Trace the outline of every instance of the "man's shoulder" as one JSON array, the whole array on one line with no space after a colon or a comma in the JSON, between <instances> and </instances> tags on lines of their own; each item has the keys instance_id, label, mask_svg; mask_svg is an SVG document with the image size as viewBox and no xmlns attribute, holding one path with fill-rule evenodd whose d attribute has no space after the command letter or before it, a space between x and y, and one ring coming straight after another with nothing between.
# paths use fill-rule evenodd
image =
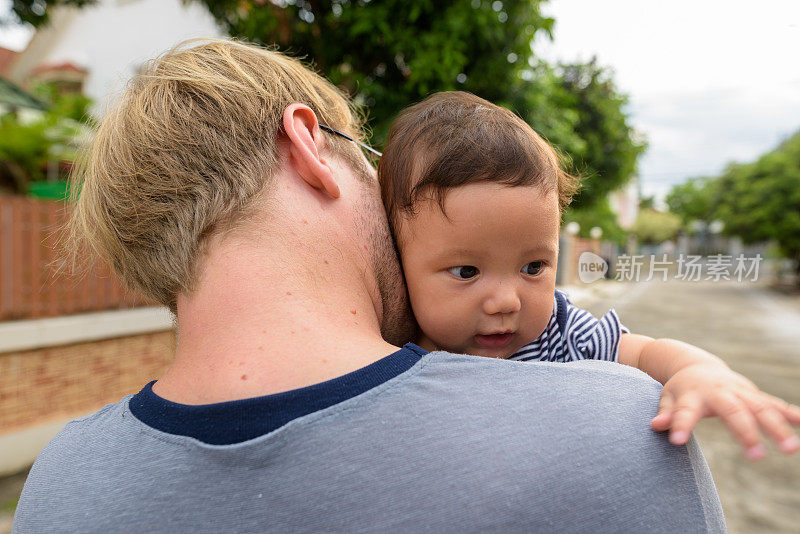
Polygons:
<instances>
[{"instance_id":1,"label":"man's shoulder","mask_svg":"<svg viewBox=\"0 0 800 534\"><path fill-rule=\"evenodd\" d=\"M657 409L658 385L634 370L603 362L572 364L531 364L436 352L425 355L413 368L356 397L290 422L272 433L234 446L214 446L150 430L128 412L128 398L70 424L53 440L32 469L15 517L14 532L51 531L54 525L69 525L63 530L99 532L140 529L158 520L162 531L205 531L244 521L255 531L353 531L353 519L366 510L372 530L446 530L460 524L463 531L503 530L516 531L545 530L557 523L592 532L605 521L617 531L642 531L645 525L664 523L660 531L686 531L707 523L701 497L714 494L709 475L702 481L695 474L694 459L650 430L648 422ZM535 507L528 507L530 495L549 495ZM330 479L346 490L330 492ZM309 513L307 502L322 503Z\"/></svg>"},{"instance_id":2,"label":"man's shoulder","mask_svg":"<svg viewBox=\"0 0 800 534\"><path fill-rule=\"evenodd\" d=\"M441 434L443 443L462 432L463 428L451 428L450 418L458 415L456 426L469 427L471 432L481 433L486 428L496 435L504 434L516 440L535 442L548 447L567 441L581 443L600 449L617 446L622 435L627 438L627 446L645 449L653 447L663 450L666 439L650 430L650 420L657 414L661 385L640 371L620 364L598 361L584 361L572 363L519 362L437 352L433 352L423 357L423 366L401 386L359 402L365 412L391 421L398 427L408 423L401 414L415 414L411 428L415 431L420 428L419 420L424 420L424 431Z\"/></svg>"},{"instance_id":3,"label":"man's shoulder","mask_svg":"<svg viewBox=\"0 0 800 534\"><path fill-rule=\"evenodd\" d=\"M58 432L41 453L40 458L56 453L63 454L73 452L85 452L85 444L96 442L99 436L114 428L119 426L126 414L131 395L127 395L117 402L105 405L95 412L69 421L62 430Z\"/></svg>"},{"instance_id":4,"label":"man's shoulder","mask_svg":"<svg viewBox=\"0 0 800 534\"><path fill-rule=\"evenodd\" d=\"M548 362L544 361L526 362L469 356L438 351L429 353L427 357L432 359L429 369L444 373L452 380L458 377L465 380L482 381L490 385L492 381L480 380L492 377L504 377L511 383L522 387L539 386L547 384L558 387L560 394L571 391L592 390L600 394L604 388L624 386L631 393L659 397L662 385L643 372L632 367L613 362L594 360L582 360L570 362Z\"/></svg>"},{"instance_id":5,"label":"man's shoulder","mask_svg":"<svg viewBox=\"0 0 800 534\"><path fill-rule=\"evenodd\" d=\"M66 424L64 428L56 434L39 455L31 473L33 474L46 464L49 473L54 469L74 469L80 464L79 459L88 457L99 448L108 448L114 446L114 441L122 434L121 429L124 425L123 420L131 415L126 412L130 396L126 396L118 402L106 405L94 413L74 419Z\"/></svg>"},{"instance_id":6,"label":"man's shoulder","mask_svg":"<svg viewBox=\"0 0 800 534\"><path fill-rule=\"evenodd\" d=\"M503 434L516 440L534 442L546 447L554 447L566 442L579 444L597 450L603 450L607 461L629 449L671 451L664 436L651 431L650 421L657 413L662 386L641 371L619 364L600 361L582 361L573 363L517 362L436 352L428 354L429 364L403 390L409 398L398 398L398 404L409 403L428 407L423 418L432 422L429 429L432 433L451 414L468 415L470 426L491 428L495 435ZM392 412L391 402L386 411Z\"/></svg>"},{"instance_id":7,"label":"man's shoulder","mask_svg":"<svg viewBox=\"0 0 800 534\"><path fill-rule=\"evenodd\" d=\"M364 451L381 451L378 473L390 472L396 484L411 466L414 487L422 501L454 491L485 505L484 516L489 517L497 502L516 503L528 511L512 531L549 530L593 531L721 531L719 507L708 470L694 441L689 448L671 446L665 436L650 429L650 421L657 412L661 385L636 369L609 362L589 361L570 363L527 363L437 352L424 355L420 367L397 379L397 385L353 400L353 407L318 418L305 427L301 448L296 452L304 463L335 435L343 450L335 453L347 465L364 465ZM533 508L524 507L530 495L548 495ZM288 434L299 444L301 435L289 429Z\"/></svg>"},{"instance_id":8,"label":"man's shoulder","mask_svg":"<svg viewBox=\"0 0 800 534\"><path fill-rule=\"evenodd\" d=\"M41 531L48 529L48 524L38 523L42 518L42 510L48 510L48 521L56 520L51 514L56 509L71 513L79 513L68 506L53 506L52 503L76 503L89 493L106 491L97 475L99 466L112 462L119 443L126 436L124 417L130 417L127 407L130 396L126 396L117 403L109 404L92 414L72 420L51 440L38 456L25 483L14 521L14 532Z\"/></svg>"}]
</instances>

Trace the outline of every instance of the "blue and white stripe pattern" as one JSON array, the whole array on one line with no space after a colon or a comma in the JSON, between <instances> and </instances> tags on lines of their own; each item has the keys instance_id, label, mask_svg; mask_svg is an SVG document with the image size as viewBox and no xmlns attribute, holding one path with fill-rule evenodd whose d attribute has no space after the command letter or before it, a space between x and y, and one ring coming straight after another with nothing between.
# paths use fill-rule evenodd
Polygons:
<instances>
[{"instance_id":1,"label":"blue and white stripe pattern","mask_svg":"<svg viewBox=\"0 0 800 534\"><path fill-rule=\"evenodd\" d=\"M590 313L574 306L564 292L557 290L554 299L553 313L547 326L541 335L531 343L523 347L508 359L520 361L535 361L566 362L587 359L617 361L619 341L622 333L629 333L628 329L621 324L616 312L612 309L598 320ZM559 311L559 305L565 309Z\"/></svg>"}]
</instances>

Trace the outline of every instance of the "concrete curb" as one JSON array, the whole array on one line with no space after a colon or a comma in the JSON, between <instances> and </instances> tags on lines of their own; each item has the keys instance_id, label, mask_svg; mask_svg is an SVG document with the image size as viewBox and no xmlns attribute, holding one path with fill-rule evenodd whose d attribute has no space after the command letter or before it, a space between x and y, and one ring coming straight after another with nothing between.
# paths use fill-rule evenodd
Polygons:
<instances>
[{"instance_id":1,"label":"concrete curb","mask_svg":"<svg viewBox=\"0 0 800 534\"><path fill-rule=\"evenodd\" d=\"M118 310L41 319L5 322L0 323L0 353L63 345L168 330L174 328L173 315L164 307L147 307L122 310Z\"/></svg>"}]
</instances>

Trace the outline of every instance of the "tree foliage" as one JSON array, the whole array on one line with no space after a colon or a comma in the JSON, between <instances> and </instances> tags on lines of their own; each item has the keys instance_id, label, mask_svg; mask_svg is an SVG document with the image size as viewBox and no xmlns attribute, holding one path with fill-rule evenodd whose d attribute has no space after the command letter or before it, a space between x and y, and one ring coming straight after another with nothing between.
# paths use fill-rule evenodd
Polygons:
<instances>
[{"instance_id":1,"label":"tree foliage","mask_svg":"<svg viewBox=\"0 0 800 534\"><path fill-rule=\"evenodd\" d=\"M326 76L349 93L367 114L372 132L372 145L383 146L392 120L398 111L436 91L466 90L517 112L571 161L570 170L588 177L583 190L575 199L575 210L585 209L628 181L636 171L636 160L645 148L636 138L625 113L626 98L615 89L610 72L592 63L552 66L536 58L530 45L536 36L551 37L554 20L543 15L539 7L547 0L190 0L205 6L229 35L265 45L271 45L313 63ZM14 0L13 9L21 19L36 24L43 22L52 5L86 5L90 0Z\"/></svg>"},{"instance_id":2,"label":"tree foliage","mask_svg":"<svg viewBox=\"0 0 800 534\"><path fill-rule=\"evenodd\" d=\"M725 233L740 236L746 242L756 242L768 240L775 240L787 256L800 260L800 130L774 150L763 155L752 163L731 165L717 180L715 215L725 223Z\"/></svg>"},{"instance_id":3,"label":"tree foliage","mask_svg":"<svg viewBox=\"0 0 800 534\"><path fill-rule=\"evenodd\" d=\"M59 95L51 86L45 85L37 88L38 96L49 104L47 110L30 114L14 112L0 116L0 181L12 187L15 193L26 194L31 182L45 180L48 165L55 165L58 170L61 163L68 163L74 161L78 149L80 137L85 134L91 121L87 112L90 102L85 96L77 94Z\"/></svg>"},{"instance_id":4,"label":"tree foliage","mask_svg":"<svg viewBox=\"0 0 800 534\"><path fill-rule=\"evenodd\" d=\"M629 122L625 110L628 98L617 91L609 71L600 67L593 60L586 64L562 65L561 83L569 97L562 107L576 110L578 115L575 133L583 142L583 148L572 152L575 168L587 177L581 194L575 199L574 208L579 209L590 205L627 183L637 171L637 160L647 147L643 139L639 139Z\"/></svg>"},{"instance_id":5,"label":"tree foliage","mask_svg":"<svg viewBox=\"0 0 800 534\"><path fill-rule=\"evenodd\" d=\"M707 221L717 219L724 223L724 234L740 236L747 243L775 240L785 255L800 261L800 130L777 147L750 163L729 165L723 173L716 177L699 179L675 186L667 198L669 208L686 222L696 219Z\"/></svg>"},{"instance_id":6,"label":"tree foliage","mask_svg":"<svg viewBox=\"0 0 800 534\"><path fill-rule=\"evenodd\" d=\"M668 212L661 212L654 209L645 209L640 211L632 227L632 233L638 238L641 243L656 244L662 243L675 237L681 228L681 221L678 216Z\"/></svg>"},{"instance_id":7,"label":"tree foliage","mask_svg":"<svg viewBox=\"0 0 800 534\"><path fill-rule=\"evenodd\" d=\"M627 100L614 86L610 72L594 63L550 66L535 57L530 44L537 34L551 35L554 21L540 14L541 0L446 0L321 1L301 0L277 2L229 0L196 0L205 5L230 34L263 44L276 44L282 49L312 60L332 81L346 90L368 109L374 144L382 146L395 113L435 91L466 90L517 112L566 156L570 170L586 176L584 188L574 201L574 211L587 208L627 182L636 173L636 161L646 145L637 139L624 111Z\"/></svg>"},{"instance_id":8,"label":"tree foliage","mask_svg":"<svg viewBox=\"0 0 800 534\"><path fill-rule=\"evenodd\" d=\"M608 198L601 198L591 206L578 209L571 209L564 216L565 222L576 222L580 225L579 236L586 238L590 237L590 232L593 227L598 227L603 231L602 240L613 242L620 246L624 246L627 241L627 234L618 223L616 214L611 207Z\"/></svg>"},{"instance_id":9,"label":"tree foliage","mask_svg":"<svg viewBox=\"0 0 800 534\"><path fill-rule=\"evenodd\" d=\"M540 0L471 1L467 0L384 0L380 1L316 0L274 1L194 0L206 6L229 34L252 42L273 45L296 56L307 58L334 83L344 88L368 109L375 143L381 145L385 139L389 123L399 110L435 91L466 90L500 104L509 105L520 101L514 96L521 93L519 72L527 67L532 55L530 44L536 34L550 32L554 21L540 14Z\"/></svg>"},{"instance_id":10,"label":"tree foliage","mask_svg":"<svg viewBox=\"0 0 800 534\"><path fill-rule=\"evenodd\" d=\"M696 178L672 187L665 199L670 212L680 217L684 225L688 227L693 221L711 221L714 217L714 202L715 194L714 189L716 182L709 178Z\"/></svg>"},{"instance_id":11,"label":"tree foliage","mask_svg":"<svg viewBox=\"0 0 800 534\"><path fill-rule=\"evenodd\" d=\"M37 27L49 22L49 16L53 8L59 6L67 6L82 7L96 3L98 0L12 0L11 5L12 12L20 22L31 24Z\"/></svg>"}]
</instances>

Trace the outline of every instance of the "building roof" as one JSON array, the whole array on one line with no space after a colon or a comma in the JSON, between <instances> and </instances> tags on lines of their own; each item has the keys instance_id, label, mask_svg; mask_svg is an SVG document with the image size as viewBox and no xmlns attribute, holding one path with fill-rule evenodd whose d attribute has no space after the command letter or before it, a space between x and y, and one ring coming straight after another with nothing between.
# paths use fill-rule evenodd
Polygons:
<instances>
[{"instance_id":1,"label":"building roof","mask_svg":"<svg viewBox=\"0 0 800 534\"><path fill-rule=\"evenodd\" d=\"M0 103L9 106L43 110L47 107L43 102L26 92L16 85L7 80L0 78Z\"/></svg>"},{"instance_id":2,"label":"building roof","mask_svg":"<svg viewBox=\"0 0 800 534\"><path fill-rule=\"evenodd\" d=\"M62 61L60 62L40 64L31 71L31 75L35 76L47 72L57 71L60 72L72 72L82 74L87 74L87 70L69 61Z\"/></svg>"}]
</instances>

